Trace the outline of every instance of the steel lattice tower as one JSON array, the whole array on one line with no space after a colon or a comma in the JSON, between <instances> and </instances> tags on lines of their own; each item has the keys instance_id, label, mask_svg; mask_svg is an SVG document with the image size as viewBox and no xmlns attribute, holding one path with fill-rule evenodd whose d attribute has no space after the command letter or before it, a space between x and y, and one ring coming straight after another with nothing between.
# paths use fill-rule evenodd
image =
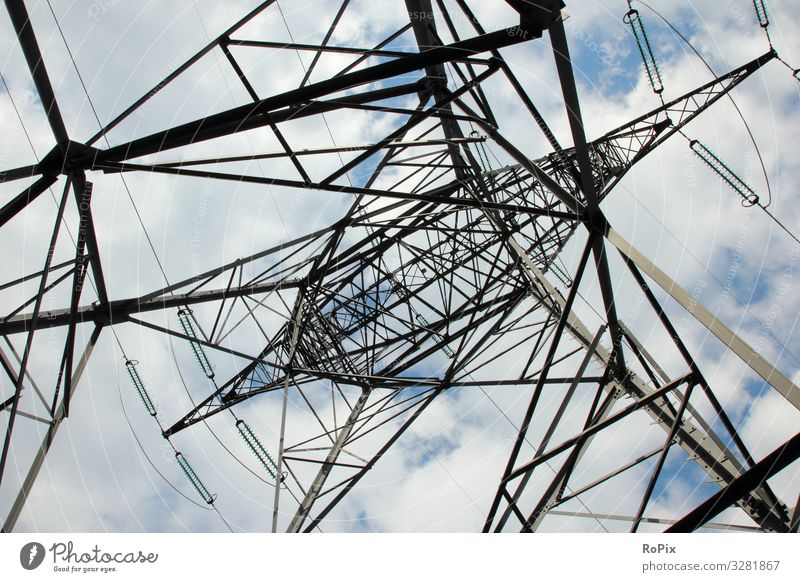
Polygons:
<instances>
[{"instance_id":1,"label":"steel lattice tower","mask_svg":"<svg viewBox=\"0 0 800 582\"><path fill-rule=\"evenodd\" d=\"M690 461L719 486L719 494L669 527L692 532L726 508L737 504L762 530L785 532L797 524L789 500L779 500L765 480L799 458L800 435L785 434L786 444L766 459L754 459L668 314L660 294L665 291L793 406L800 409L799 388L620 235L600 206L633 166L776 56L770 51L592 140L586 135L559 1L506 1L519 15L518 26L486 30L465 1L405 0L406 22L376 46L344 47L328 44L350 2L341 2L321 44L249 36L248 27L278 6L267 0L202 48L83 143L71 139L23 0L5 2L56 144L37 164L2 171L2 182L19 182L18 195L0 200L0 228L10 228L54 186L58 203L45 226L50 242L38 264L2 283L4 310L0 323L5 428L0 477L8 470L22 422L46 427L3 528L12 531L59 428L82 399L75 392L92 366L92 351L118 328L130 327L187 341L209 381L202 398L175 418L159 413L160 391L131 371L131 379L166 437L204 428L204 421L246 409L244 404L270 398L282 412L277 441L257 437L237 416L236 426L268 472L285 484L275 489L273 528L284 514L289 532L312 531L360 483L433 402L455 392L502 386L525 394L515 437L505 444L502 475L486 511L484 531L536 531L545 518L594 493L621 474L647 465L648 481L631 521L634 530L643 522L669 453ZM150 175L214 182L217 193L245 184L281 191L327 193L349 205L328 222L298 231L276 245L186 277L165 273L167 284L135 295L117 295L93 211L99 193L94 175ZM234 72L251 101L112 144L104 140L136 115L147 116L148 102L211 53ZM548 35L571 132L570 145L559 142L499 49L542 41ZM293 148L284 128L300 121L323 132L329 118L351 111L375 121L391 116L387 131L369 144ZM593 457L593 443L635 418L663 428L663 442L653 450L623 454L591 482L574 482L573 475ZM266 95L237 54L246 48L298 52L313 58L301 83L290 90ZM668 372L618 315L617 284L632 289L666 338L681 373ZM520 123L545 136L550 152L539 157L518 149L495 120L493 101L510 98L518 106ZM225 139L249 132L268 132L280 148L246 155L227 155ZM591 330L573 309L581 288L598 285L603 325ZM320 59L334 53L350 63L333 74L311 76ZM200 494L214 502L210 495L176 449L177 459ZM569 242L580 250L569 273L558 259ZM44 337L58 343L57 357L42 355ZM260 172L254 162L280 162L280 172ZM413 40L414 50L394 48L398 39ZM55 251L66 244L72 255L63 261ZM298 427L301 413L315 421ZM490 160L490 149L509 163Z\"/></svg>"}]
</instances>

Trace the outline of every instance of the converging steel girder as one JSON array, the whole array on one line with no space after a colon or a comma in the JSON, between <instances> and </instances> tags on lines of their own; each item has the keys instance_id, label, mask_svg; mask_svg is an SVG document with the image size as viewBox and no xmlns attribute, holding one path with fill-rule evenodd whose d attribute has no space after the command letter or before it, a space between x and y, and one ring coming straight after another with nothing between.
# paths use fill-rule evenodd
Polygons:
<instances>
[{"instance_id":1,"label":"converging steel girder","mask_svg":"<svg viewBox=\"0 0 800 582\"><path fill-rule=\"evenodd\" d=\"M774 53L770 52L608 133L589 144L589 150L594 156L593 170L598 184L602 184L604 197L630 168L666 139L678 131L773 57ZM411 193L341 185L309 183L271 178L261 178L207 171L194 171L181 167L158 165L125 164L117 166L104 166L92 161L87 169L112 169L132 171L150 171L179 175L222 179L345 193L405 200L416 200L468 207L518 212L579 220L584 206L578 203L578 213L560 210L556 207L541 207L452 196L463 188L464 179L426 192ZM574 148L536 160L485 172L500 184L509 175L520 169L533 171L549 179L544 184L533 184L533 188L557 188L562 197L565 190L577 190L571 173L574 168ZM146 300L136 299L118 300L109 304L106 310L99 306L83 306L78 309L79 319L103 323L124 321L128 314L158 309L158 299L152 298ZM0 321L0 335L24 332L32 319L29 314L16 316ZM55 310L45 314L44 327L64 325L68 320L64 311ZM192 302L215 301L225 294L221 291L187 294L184 300ZM169 307L180 304L180 300L172 295L164 306ZM575 207L576 199L571 193L566 199ZM254 293L268 290L268 285L250 291ZM500 134L484 122L489 133ZM292 286L293 282L272 284ZM171 286L171 290L179 288L181 284ZM474 176L464 180L479 180ZM344 219L355 223L356 218Z\"/></svg>"},{"instance_id":2,"label":"converging steel girder","mask_svg":"<svg viewBox=\"0 0 800 582\"><path fill-rule=\"evenodd\" d=\"M605 236L610 230L607 220L599 208L589 151L583 131L583 124L563 24L559 20L549 28L580 170L580 184L587 206L590 235L587 251L590 245L595 256L599 280L606 308L606 314L614 346L621 346L621 327L616 315L605 252L600 238L593 238L593 231ZM495 531L501 531L512 510L516 512L522 523L522 531L533 531L545 512L553 506L563 492L570 469L570 465L574 465L592 434L599 431L609 420L607 416L615 399L616 382L605 385L610 389L609 399L596 416L588 418L586 430L572 441L579 445L549 490L528 518L521 516L517 507L517 502L534 467L563 450L568 450L568 443L547 453L539 450L534 460L515 469L522 442L526 434L541 391L542 381L541 376L530 404L484 528L487 532L493 524L500 501L504 498L508 501L508 507L501 517ZM665 424L665 416L669 419L669 411L650 410L656 421L668 428L669 436L660 460L633 524L633 532L638 526L668 449L686 422L680 418L697 379L691 376L667 385L660 390L672 390L688 379L688 390L675 419ZM764 490L763 499L744 501L741 506L764 528L788 531L788 513L784 507L776 510L775 497L769 490ZM724 450L719 450L703 463L705 469L725 483L729 483L741 471L741 467L733 466L734 472L723 476L716 465L730 459ZM622 352L618 349L606 356L606 366L613 366L612 376L624 384L636 380L635 375L625 368L624 360L618 359ZM586 265L584 259L576 276L576 285L563 305L559 325L566 326L570 313L574 291ZM652 393L611 418L618 418L654 399ZM692 443L686 435L679 440L690 454L697 452L699 443ZM522 477L512 498L506 489L511 481ZM648 394L645 385L636 385L632 396ZM548 357L554 356L559 336L557 332ZM535 270L535 265L528 264L535 277L543 279ZM589 334L583 332L584 340L588 348ZM775 55L768 54L762 59L767 60ZM594 354L602 353L596 347ZM752 512L753 504L759 507Z\"/></svg>"},{"instance_id":3,"label":"converging steel girder","mask_svg":"<svg viewBox=\"0 0 800 582\"><path fill-rule=\"evenodd\" d=\"M424 93L424 87L414 84L369 92L362 99L341 97L334 104L318 106L310 102L315 98L437 64L468 59L470 54L522 42L521 38L505 31L480 36L454 45L407 56L373 67L341 75L327 81L306 86L272 98L256 100L254 104L236 109L104 151L71 142L66 132L23 2L8 0L7 5L40 95L45 105L57 143L53 151L35 166L3 172L3 180L13 180L40 173L42 178L0 209L0 225L4 225L52 185L60 173L68 174L78 181L75 191L90 189L92 184L83 182L83 171L99 168L98 164L128 160L142 155L267 125L275 129L280 120L321 113L344 107L354 107L415 92ZM82 214L80 232L86 234L86 242L79 241L75 265L75 289L82 289L88 263L101 301L90 307L78 307L79 293L74 293L70 309L48 311L45 320L49 326L68 326L69 330L65 351L67 387L64 402L68 411L71 378L72 339L77 325L85 321L94 321L98 328L127 320L130 314L188 304L252 295L292 287L296 282L288 281L206 291L193 291L184 295L159 296L111 302L107 297L91 222L89 197L81 203ZM151 92L114 120L88 143L92 143L148 99L213 47L219 46L229 55L226 47L231 33L273 2L265 2L186 63ZM26 332L31 338L40 316L36 311L29 317L16 315L3 321L3 334ZM19 388L11 403L11 413L3 454L3 466L9 449L11 433L20 395ZM49 268L47 264L42 273L42 285L36 301L40 304L45 291L44 284ZM23 502L31 485L25 484L22 495ZM25 364L24 357L19 382L24 378ZM506 211L515 211L519 208L507 207ZM288 107L284 114L277 110ZM475 205L469 199L466 206Z\"/></svg>"},{"instance_id":4,"label":"converging steel girder","mask_svg":"<svg viewBox=\"0 0 800 582\"><path fill-rule=\"evenodd\" d=\"M441 43L430 0L405 0L410 23L372 49L327 46L347 2L343 3L322 45L280 45L298 50L346 52L392 59L310 84L312 65L298 88L261 99L228 47L272 45L231 36L275 1L264 1L81 145L69 139L23 1L5 1L57 144L37 165L0 171L0 181L37 179L0 209L0 228L65 175L81 210L77 253L73 264L50 265L0 288L39 276L42 282L31 313L18 309L0 321L0 335L28 334L29 341L36 329L66 327L68 331L62 366L63 386L55 386L52 424L3 529L12 530L60 423L68 416L70 400L102 327L131 322L178 337L188 337L140 319L136 315L201 304L220 304L215 330L227 301L253 300L284 293L294 294L293 309L259 354L249 355L224 347L213 331L197 343L247 360L245 367L165 432L166 437L259 394L284 389L284 414L288 393L321 379L363 390L344 423L322 434L331 441L321 462L295 456L299 445L280 445L278 461L305 494L288 529L311 531L382 457L437 396L452 388L478 385L468 374L494 335L514 327L507 319L529 297L535 302L527 312L544 318L526 338L533 344L530 359L549 351L544 367L514 380L493 380L534 386L533 397L488 517L485 530L502 530L513 513L524 531L534 531L548 512L578 493L565 494L570 475L596 433L638 410L646 411L668 433L665 446L598 480L584 491L658 454L660 460L632 527L640 523L670 445L678 444L716 481L730 489L756 467L721 406L715 408L737 449L734 453L692 407L689 398L695 386L714 401L713 393L678 337L674 338L691 371L679 379L638 378L626 364L621 345L638 342L616 315L605 240L617 247L665 326L672 327L640 274L639 268L686 307L678 287L612 230L599 205L631 167L776 55L768 53L588 143L586 139L558 2L507 2L520 13L520 26L486 33L463 1L456 1L478 34L462 41L442 2L436 3L455 43ZM245 265L273 255L278 249L269 249L140 297L120 300L108 298L91 210L92 184L85 179L90 171L110 173L145 172L353 195L356 200L346 215L333 225L280 246L293 249L288 267L271 268L247 283L232 284ZM105 149L94 144L173 80L214 49L222 50L253 102ZM575 146L564 149L558 142L498 51L540 36L549 31ZM294 151L280 132L280 123L347 109L407 115L407 121L383 140L357 147ZM544 385L596 383L598 403L582 432L548 449L546 438L532 460L520 464L518 456ZM555 152L532 162L500 133L482 84L498 72L503 73ZM284 148L280 153L228 158L152 163L136 162L137 158L268 126ZM606 350L569 307L591 255L601 287L605 315L614 350ZM797 387L706 311L691 312L796 407L800 404ZM737 503L765 530L788 531L789 513L766 485L760 482L723 499ZM566 300L545 276L580 223L590 238ZM300 180L212 171L209 164L288 156ZM523 513L519 500L535 467L565 451L571 455L534 509ZM307 155L361 150L360 154L323 180L311 180L302 161ZM372 457L352 466L338 460L353 441L398 422ZM580 371L568 378L551 376L561 334L570 335L583 355ZM374 186L379 174L387 167L418 164L418 187ZM405 378L415 364L440 352L452 360L443 375L435 378ZM72 301L68 308L38 310L47 292L72 274ZM505 151L517 164L495 169L485 167L479 148L489 140ZM76 369L72 364L76 326L93 322L95 332ZM376 154L383 156L364 185L343 184L341 178ZM290 463L319 462L320 470L307 490L295 477ZM383 47L408 29L412 31L420 52L391 51ZM21 390L0 407L10 413L2 464L8 453ZM413 254L399 269L389 270L383 257L395 246ZM443 282L452 288L444 309L431 303L430 291ZM374 90L367 85L422 71L421 79ZM5 370L21 389L26 373L25 354L18 370L4 357ZM409 137L422 122L435 122L443 137ZM428 249L418 248L412 233L434 232L440 241ZM99 301L80 306L81 289L90 276ZM342 245L344 232L359 227L369 234L355 244ZM444 147L439 157L401 156L431 145ZM346 479L324 489L333 467L352 470ZM418 94L418 109L399 109L392 100ZM435 270L421 285L405 274L413 268ZM344 342L370 331L374 341L344 348ZM606 371L602 377L584 375L590 360ZM72 270L47 287L47 276L66 266ZM486 135L465 137L462 123L479 127ZM615 403L625 396L634 401L621 412L611 413ZM452 67L461 82L451 89L444 66ZM314 502L330 494L330 501L313 517ZM365 274L379 272L385 280L364 284ZM458 228L447 225L453 216L467 221ZM634 354L643 362L649 358L640 344ZM394 401L406 388L415 390L408 399ZM279 491L277 487L273 525L277 523ZM453 178L441 185L432 173ZM478 104L477 112L466 103L468 95ZM305 256L318 243L326 250ZM462 269L475 279L466 286ZM680 396L679 410L667 397ZM216 283L229 275L227 287Z\"/></svg>"}]
</instances>

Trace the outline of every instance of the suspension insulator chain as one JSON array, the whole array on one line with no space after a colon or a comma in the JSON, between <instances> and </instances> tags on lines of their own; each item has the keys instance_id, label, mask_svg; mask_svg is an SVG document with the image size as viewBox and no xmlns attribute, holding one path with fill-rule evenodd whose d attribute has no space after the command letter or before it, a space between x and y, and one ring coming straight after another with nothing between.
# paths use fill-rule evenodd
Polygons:
<instances>
[{"instance_id":1,"label":"suspension insulator chain","mask_svg":"<svg viewBox=\"0 0 800 582\"><path fill-rule=\"evenodd\" d=\"M215 497L210 493L196 474L184 456L180 452L176 452L175 455L177 461L184 474L193 487L206 503L210 505L214 503Z\"/></svg>"},{"instance_id":2,"label":"suspension insulator chain","mask_svg":"<svg viewBox=\"0 0 800 582\"><path fill-rule=\"evenodd\" d=\"M478 160L484 172L492 171L492 168L485 145L483 141L479 141L472 144L474 145ZM471 137L481 137L477 131L472 131L470 134Z\"/></svg>"},{"instance_id":3,"label":"suspension insulator chain","mask_svg":"<svg viewBox=\"0 0 800 582\"><path fill-rule=\"evenodd\" d=\"M661 94L664 89L661 73L656 60L642 21L637 10L631 9L623 16L623 21L629 25L632 31L642 58L645 71L648 77L651 86L656 94Z\"/></svg>"},{"instance_id":4,"label":"suspension insulator chain","mask_svg":"<svg viewBox=\"0 0 800 582\"><path fill-rule=\"evenodd\" d=\"M769 24L768 14L766 5L765 0L753 0L754 6L759 23L762 28L767 28Z\"/></svg>"},{"instance_id":5,"label":"suspension insulator chain","mask_svg":"<svg viewBox=\"0 0 800 582\"><path fill-rule=\"evenodd\" d=\"M431 329L430 323L428 321L424 316L418 313L415 313L415 317L422 328L423 328L431 332L432 336L439 342L444 342L445 338L437 332ZM441 348L450 359L454 359L455 354L448 344L442 343Z\"/></svg>"},{"instance_id":6,"label":"suspension insulator chain","mask_svg":"<svg viewBox=\"0 0 800 582\"><path fill-rule=\"evenodd\" d=\"M567 272L558 264L554 258L547 266L550 271L566 288L570 288L572 286L573 282L571 278Z\"/></svg>"},{"instance_id":7,"label":"suspension insulator chain","mask_svg":"<svg viewBox=\"0 0 800 582\"><path fill-rule=\"evenodd\" d=\"M126 359L125 365L128 374L143 404L150 415L154 417L157 416L157 411L141 379L136 366L139 361Z\"/></svg>"},{"instance_id":8,"label":"suspension insulator chain","mask_svg":"<svg viewBox=\"0 0 800 582\"><path fill-rule=\"evenodd\" d=\"M782 57L778 53L774 45L770 34L768 28L770 24L765 0L753 0L753 3L758 21L764 32L770 47L778 61L791 71L794 78L798 81L800 81L800 68L796 68Z\"/></svg>"},{"instance_id":9,"label":"suspension insulator chain","mask_svg":"<svg viewBox=\"0 0 800 582\"><path fill-rule=\"evenodd\" d=\"M178 315L180 323L185 335L190 338L189 343L199 365L203 372L208 378L213 379L215 375L210 362L199 340L194 324L192 316L192 311L187 308L178 310Z\"/></svg>"},{"instance_id":10,"label":"suspension insulator chain","mask_svg":"<svg viewBox=\"0 0 800 582\"><path fill-rule=\"evenodd\" d=\"M752 188L740 178L713 152L709 148L702 144L697 140L691 140L689 144L693 152L741 196L743 206L749 207L759 203L759 198Z\"/></svg>"},{"instance_id":11,"label":"suspension insulator chain","mask_svg":"<svg viewBox=\"0 0 800 582\"><path fill-rule=\"evenodd\" d=\"M250 449L272 478L277 481L277 473L278 471L276 463L244 420L240 419L236 421L236 426L240 434Z\"/></svg>"}]
</instances>

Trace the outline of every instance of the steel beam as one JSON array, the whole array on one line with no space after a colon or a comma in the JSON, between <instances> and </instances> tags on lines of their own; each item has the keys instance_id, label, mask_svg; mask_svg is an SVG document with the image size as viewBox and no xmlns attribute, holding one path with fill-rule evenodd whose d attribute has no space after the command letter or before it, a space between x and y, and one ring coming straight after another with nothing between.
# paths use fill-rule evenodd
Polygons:
<instances>
[{"instance_id":1,"label":"steel beam","mask_svg":"<svg viewBox=\"0 0 800 582\"><path fill-rule=\"evenodd\" d=\"M800 432L728 484L724 488L665 530L666 533L688 533L696 530L730 506L739 503L746 502L747 497L767 480L787 467L800 457Z\"/></svg>"},{"instance_id":2,"label":"steel beam","mask_svg":"<svg viewBox=\"0 0 800 582\"><path fill-rule=\"evenodd\" d=\"M609 228L607 235L608 241L616 247L624 257L632 262L647 275L715 336L747 365L796 408L800 411L800 389L779 370L718 319L695 298L613 229Z\"/></svg>"},{"instance_id":3,"label":"steel beam","mask_svg":"<svg viewBox=\"0 0 800 582\"><path fill-rule=\"evenodd\" d=\"M278 520L282 472L284 460L284 448L287 417L288 397L289 384L292 378L292 374L286 374L284 382L282 407L279 440L278 456L276 474L276 483L274 497L274 503L272 519L272 532L276 534ZM302 324L305 299L305 295L302 291L297 297L292 320L293 325L290 339L287 351L286 366L291 367L293 363L296 351L300 330Z\"/></svg>"},{"instance_id":4,"label":"steel beam","mask_svg":"<svg viewBox=\"0 0 800 582\"><path fill-rule=\"evenodd\" d=\"M677 434L677 442L689 456L697 459L702 469L711 476L716 483L729 483L743 472L736 460L727 456L723 450L691 421L685 421ZM648 404L643 408L655 421L669 430L671 420L674 416L667 403L652 397L656 391L635 374L630 373L627 382L618 386L612 383L606 387L606 392L622 388L636 398L646 397ZM528 255L520 248L519 255L532 280L544 289L544 296L557 305L556 309L563 309L565 300L539 270ZM784 532L788 526L773 515L771 504L765 505L760 497L752 496L743 508L759 521L766 520L770 527ZM592 335L586 326L575 314L571 312L566 327L575 340L585 348L590 347ZM600 344L594 352L594 359L605 368L610 362L610 353ZM524 475L531 464L515 469L512 478ZM539 464L546 457L540 456L534 463Z\"/></svg>"},{"instance_id":5,"label":"steel beam","mask_svg":"<svg viewBox=\"0 0 800 582\"><path fill-rule=\"evenodd\" d=\"M336 438L327 455L312 484L298 508L287 530L288 533L297 533L302 527L315 501L319 495L331 471L348 440L362 412L371 393L371 389L365 388L362 392L352 409L343 426L339 428Z\"/></svg>"},{"instance_id":6,"label":"steel beam","mask_svg":"<svg viewBox=\"0 0 800 582\"><path fill-rule=\"evenodd\" d=\"M28 13L23 0L6 0L5 4L34 82L38 95L43 107L56 142L60 145L66 145L69 139L57 102Z\"/></svg>"},{"instance_id":7,"label":"steel beam","mask_svg":"<svg viewBox=\"0 0 800 582\"><path fill-rule=\"evenodd\" d=\"M222 300L226 298L243 296L297 288L300 283L300 279L290 279L282 281L246 285L237 287L198 291L177 294L163 295L157 297L124 299L111 301L106 306L95 304L78 307L76 311L76 319L78 323L92 322L105 325L111 325L124 322L133 314L164 310L189 305ZM0 322L0 335L9 335L29 331L35 314L21 314ZM47 328L70 325L71 309L60 309L41 312L39 328Z\"/></svg>"},{"instance_id":8,"label":"steel beam","mask_svg":"<svg viewBox=\"0 0 800 582\"><path fill-rule=\"evenodd\" d=\"M57 432L66 417L65 399L63 399L38 449L24 481L3 525L2 532L9 533L13 531L17 521L54 440ZM85 370L93 350L99 337L102 327L96 326L75 369L71 384L73 395Z\"/></svg>"},{"instance_id":9,"label":"steel beam","mask_svg":"<svg viewBox=\"0 0 800 582\"><path fill-rule=\"evenodd\" d=\"M285 107L289 107L358 86L405 74L414 71L489 50L517 44L525 40L515 27L501 30L384 63L312 84L261 100L251 105L245 105L116 146L100 152L97 161L116 161L134 158L235 133L247 128L245 124L248 120Z\"/></svg>"}]
</instances>

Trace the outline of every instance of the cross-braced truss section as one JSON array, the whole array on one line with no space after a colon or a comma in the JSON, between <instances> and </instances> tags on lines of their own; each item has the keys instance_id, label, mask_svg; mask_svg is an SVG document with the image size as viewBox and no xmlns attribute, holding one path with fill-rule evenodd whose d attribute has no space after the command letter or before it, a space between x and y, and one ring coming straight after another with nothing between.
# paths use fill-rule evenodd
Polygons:
<instances>
[{"instance_id":1,"label":"cross-braced truss section","mask_svg":"<svg viewBox=\"0 0 800 582\"><path fill-rule=\"evenodd\" d=\"M269 517L273 528L295 532L315 530L405 436L431 405L452 395L500 388L519 393L512 438L506 442L496 488L486 494L484 531L537 531L548 517L619 519L589 508L614 494L615 479L636 470L646 475L628 520L634 532L644 523L666 523L648 515L648 508L674 458L733 495L726 497L765 531L790 531L793 500L778 499L766 479L798 456L796 446L782 448L777 462L765 467L752 454L670 318L661 291L666 292L795 407L800 407L799 389L614 231L600 204L633 166L775 57L769 52L593 140L586 139L559 1L511 2L518 21L486 30L464 0L405 0L393 31L374 46L344 45L338 27L360 9L355 1L334 2L333 19L314 43L270 36L268 24L283 15L276 0L265 0L81 143L66 128L23 0L5 2L57 145L36 164L3 170L2 182L20 187L0 201L0 227L10 231L36 211L45 239L35 266L25 262L0 286L4 433L0 479L8 472L27 423L44 427L44 439L30 455L21 482L0 481L4 497L14 498L3 529L12 531L61 424L82 401L76 389L93 365L92 351L120 329L137 329L152 341L183 340L201 372L190 402L176 403L139 375L134 351L125 345L126 367L141 398L169 442L228 414L277 487ZM331 200L329 210L291 225L273 244L192 272L162 268L163 283L143 286L115 282L123 274L106 250L95 205L112 178L176 184L175 188L214 184L213 197L244 187L296 199ZM211 58L239 82L235 105L142 134L129 122L155 114L150 104ZM547 41L553 45L547 66L555 65L572 138L571 146L561 145L500 50ZM620 286L633 291L668 341L669 372L617 312ZM495 118L496 99L514 103L519 124L542 136L547 155L520 149ZM274 60L290 59L303 65L292 85L264 83L262 52ZM592 330L579 318L574 302L592 285L599 289L602 326ZM257 435L242 419L261 401L276 411L270 439ZM330 126L353 121L373 126L368 143L337 144ZM184 456L174 449L181 467L208 504L215 502ZM323 137L316 144L296 143L300 125ZM241 136L250 140L250 153L235 150ZM569 245L577 249L571 262L561 258ZM640 432L642 439L613 438ZM653 447L652 426L661 428ZM245 203L233 212L253 212Z\"/></svg>"}]
</instances>

